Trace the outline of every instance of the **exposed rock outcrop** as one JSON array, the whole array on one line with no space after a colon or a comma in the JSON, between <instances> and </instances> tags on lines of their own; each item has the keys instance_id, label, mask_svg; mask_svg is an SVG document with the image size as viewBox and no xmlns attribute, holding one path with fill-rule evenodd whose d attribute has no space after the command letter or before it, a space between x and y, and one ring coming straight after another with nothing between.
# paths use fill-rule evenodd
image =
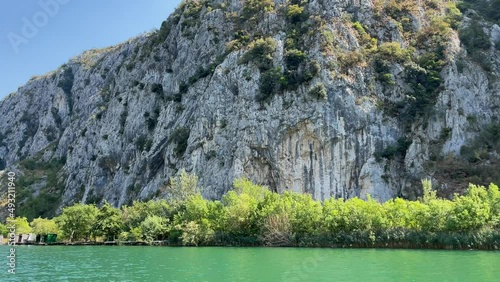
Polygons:
<instances>
[{"instance_id":1,"label":"exposed rock outcrop","mask_svg":"<svg viewBox=\"0 0 500 282\"><path fill-rule=\"evenodd\" d=\"M488 70L469 55L458 37L457 28L466 28L471 21L468 17L456 26L449 27L450 13L442 3L401 2L395 7L365 0L357 1L266 1L214 0L210 1L185 1L157 32L143 35L113 47L85 52L49 74L35 78L0 102L1 124L0 165L7 170L19 170L25 198L32 201L41 193L58 195L57 208L77 201L101 203L104 199L115 205L127 204L132 200L164 196L162 188L180 168L198 174L204 197L219 198L230 189L233 179L243 176L277 191L290 190L312 194L316 198L370 196L382 201L398 196L413 198L419 194L418 180L435 175L431 162L448 155L458 156L463 145L476 137L483 126L495 122L500 107L498 75L500 56L494 45L499 33L498 26L481 20L481 28L493 44L480 50L490 64ZM47 182L47 166L57 171L58 183L51 186L38 184ZM432 72L437 72L440 79L433 87ZM429 60L427 54L438 54L441 58Z\"/></svg>"}]
</instances>

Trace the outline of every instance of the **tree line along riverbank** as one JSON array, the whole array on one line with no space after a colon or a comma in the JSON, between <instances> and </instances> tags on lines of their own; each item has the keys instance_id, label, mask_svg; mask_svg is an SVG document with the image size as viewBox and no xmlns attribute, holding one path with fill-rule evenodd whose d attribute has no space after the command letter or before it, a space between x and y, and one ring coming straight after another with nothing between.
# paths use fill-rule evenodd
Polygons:
<instances>
[{"instance_id":1,"label":"tree line along riverbank","mask_svg":"<svg viewBox=\"0 0 500 282\"><path fill-rule=\"evenodd\" d=\"M500 248L500 193L497 185L490 184L488 188L471 184L465 195L457 195L451 200L437 198L429 181L423 181L423 196L417 201L410 201L397 198L384 203L379 203L370 198L366 201L357 198L347 199L330 199L323 202L314 200L311 195L288 192L281 194L271 192L265 187L256 185L245 179L239 179L234 182L234 190L230 191L219 201L206 200L199 194L196 176L183 172L179 176L171 180L169 200L154 200L134 203L118 209L105 202L99 209L96 205L78 204L64 208L61 214L53 219L35 218L30 222L25 218L16 218L16 233L58 234L58 241L69 242L99 242L112 241L116 244L125 243L197 246L281 246L314 247L369 247L402 248L465 249L494 250ZM5 225L1 225L0 232L6 233Z\"/></svg>"}]
</instances>

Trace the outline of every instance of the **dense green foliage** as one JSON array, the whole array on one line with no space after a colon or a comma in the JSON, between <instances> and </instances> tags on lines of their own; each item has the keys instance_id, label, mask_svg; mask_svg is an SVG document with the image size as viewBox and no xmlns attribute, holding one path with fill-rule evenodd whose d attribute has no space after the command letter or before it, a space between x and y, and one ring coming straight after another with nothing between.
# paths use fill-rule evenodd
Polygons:
<instances>
[{"instance_id":1,"label":"dense green foliage","mask_svg":"<svg viewBox=\"0 0 500 282\"><path fill-rule=\"evenodd\" d=\"M79 204L65 208L60 216L51 221L35 216L53 217L62 188L58 181L58 173L64 164L64 160L47 163L28 158L20 164L30 173L20 181L20 215L25 216L36 233L58 232L70 241L99 237L106 240L135 240L149 242L165 240L172 244L195 245L237 244L242 245L363 245L445 246L460 247L473 244L498 245L500 199L497 186L491 185L488 189L471 185L466 195L449 200L438 199L427 182L421 201L393 200L383 204L357 199L330 199L321 204L310 196L286 192L280 195L241 179L234 183L234 190L227 193L221 201L207 201L199 193L196 177L183 171L167 184L165 192L170 201L135 202L118 210L107 203L101 207ZM426 24L415 24L414 14L419 8L416 1L392 0L374 4L376 12L374 18L385 16L392 18L402 40L384 42L370 21L359 23L363 18L349 18L355 31L359 46L352 50L342 46L334 46L337 53L329 55L336 59L328 64L321 59L323 65L348 76L350 68L369 67L375 71L376 83L380 83L384 91L404 84L405 93L399 102L379 98L385 112L399 120L407 131L404 135L411 137L411 125L429 117L443 84L441 73L445 65L452 59L447 51L453 29L458 29L461 40L472 59L488 70L491 66L484 54L492 47L482 19L498 22L499 0L466 0L460 4L460 10L474 9L480 13L461 25L462 15L453 2L424 1L421 8L426 9ZM226 52L204 67L200 66L187 80L179 83L179 92L172 99L179 103L191 85L212 74L230 51L245 50L239 63L257 67L260 72L258 102L267 102L277 93L296 89L303 84L309 96L322 100L327 99L327 90L323 83L309 83L321 70L320 63L309 48L316 32L323 25L320 32L330 45L335 45L334 31L327 28L320 15L314 15L305 1L289 0L278 6L271 0L242 0L243 7L235 22L233 41L228 42ZM500 167L498 158L500 129L496 124L479 133L478 141L463 146L461 156L467 160L466 167L453 164L439 170L459 179L462 174L482 177L473 183L495 182L491 175ZM206 1L185 1L171 20L163 22L160 30L153 35L150 44L143 47L142 54L147 56L170 35L171 28L180 22L183 36L190 37L199 23L202 11L211 9ZM270 12L285 19L285 43L282 50L273 37L254 27ZM403 159L411 142L403 137L374 154L377 159ZM172 131L168 139L175 154L180 157L186 152L190 133L189 128L179 127ZM64 68L57 84L68 97L71 112L71 92L74 78L71 68ZM144 114L145 122L150 132L156 128L160 111L158 107L154 112ZM134 143L140 151L149 151L154 143L144 136L138 136ZM27 187L43 180L47 184L36 197ZM153 83L150 90L160 98L165 94L161 84ZM116 166L101 157L98 165L103 168ZM132 87L144 88L145 84L133 80ZM87 198L87 203L98 202L92 195ZM120 124L126 124L126 111ZM444 131L443 140L451 131ZM233 17L228 11L224 16Z\"/></svg>"},{"instance_id":2,"label":"dense green foliage","mask_svg":"<svg viewBox=\"0 0 500 282\"><path fill-rule=\"evenodd\" d=\"M122 222L121 218L122 218L121 210L113 207L108 203L106 201L100 209L96 216L96 219L92 229L95 234L106 237L109 240L115 240L116 237L120 232L122 228Z\"/></svg>"},{"instance_id":3,"label":"dense green foliage","mask_svg":"<svg viewBox=\"0 0 500 282\"><path fill-rule=\"evenodd\" d=\"M276 41L270 37L263 39L258 39L249 44L249 49L243 56L240 61L240 63L245 63L252 62L262 71L269 70L272 66L273 60L272 56L276 49Z\"/></svg>"},{"instance_id":4,"label":"dense green foliage","mask_svg":"<svg viewBox=\"0 0 500 282\"><path fill-rule=\"evenodd\" d=\"M17 217L14 219L7 218L7 225L13 224L15 228L16 233L21 234L29 234L32 230L27 218L25 217Z\"/></svg>"},{"instance_id":5,"label":"dense green foliage","mask_svg":"<svg viewBox=\"0 0 500 282\"><path fill-rule=\"evenodd\" d=\"M323 85L325 84L320 83L309 90L308 93L310 95L317 98L318 99L327 99L327 91L325 86Z\"/></svg>"},{"instance_id":6,"label":"dense green foliage","mask_svg":"<svg viewBox=\"0 0 500 282\"><path fill-rule=\"evenodd\" d=\"M5 225L1 223L0 224L0 235L5 236L3 237L7 237L8 236L8 232L9 232L6 226L7 225Z\"/></svg>"},{"instance_id":7,"label":"dense green foliage","mask_svg":"<svg viewBox=\"0 0 500 282\"><path fill-rule=\"evenodd\" d=\"M60 228L64 235L71 241L76 240L89 239L93 232L92 228L95 223L97 215L99 211L97 207L94 205L77 204L72 206L64 208L62 214L54 220Z\"/></svg>"},{"instance_id":8,"label":"dense green foliage","mask_svg":"<svg viewBox=\"0 0 500 282\"><path fill-rule=\"evenodd\" d=\"M46 235L49 234L56 234L58 233L58 229L57 225L55 221L39 217L39 218L34 219L30 224L31 228L32 228L31 232L38 234Z\"/></svg>"},{"instance_id":9,"label":"dense green foliage","mask_svg":"<svg viewBox=\"0 0 500 282\"><path fill-rule=\"evenodd\" d=\"M241 18L240 18L242 22L254 22L258 20L258 17L267 12L270 12L274 10L275 4L273 0L248 0L244 2L244 4L243 9L241 14Z\"/></svg>"},{"instance_id":10,"label":"dense green foliage","mask_svg":"<svg viewBox=\"0 0 500 282\"><path fill-rule=\"evenodd\" d=\"M261 102L266 101L271 98L273 94L279 91L281 87L281 83L283 79L283 74L281 68L274 68L263 73L262 74L260 80L260 92L257 96L257 101Z\"/></svg>"},{"instance_id":11,"label":"dense green foliage","mask_svg":"<svg viewBox=\"0 0 500 282\"><path fill-rule=\"evenodd\" d=\"M311 195L286 192L279 194L271 192L265 187L256 185L245 179L239 179L234 182L234 190L230 191L219 201L206 200L196 191L196 177L183 172L171 181L176 190L187 190L175 199L140 202L117 209L106 203L100 210L93 205L78 204L64 209L62 214L55 219L63 237L71 241L100 237L104 240L118 237L119 241L135 240L151 243L158 240L177 245L257 245L280 246L347 246L372 247L466 248L495 248L500 244L500 191L494 183L487 188L471 184L466 195L455 195L453 200L438 199L429 181L423 181L423 196L417 201L409 201L398 198L381 204L370 198L366 201L356 198L346 200L330 198L322 203L313 199ZM31 225L37 230L46 230L37 226L51 222L37 218Z\"/></svg>"}]
</instances>

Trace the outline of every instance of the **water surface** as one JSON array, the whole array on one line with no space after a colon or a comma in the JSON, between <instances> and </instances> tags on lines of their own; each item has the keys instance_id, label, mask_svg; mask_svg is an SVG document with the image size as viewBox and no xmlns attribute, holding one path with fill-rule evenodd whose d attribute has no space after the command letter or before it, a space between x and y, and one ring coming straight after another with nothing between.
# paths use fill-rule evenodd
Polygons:
<instances>
[{"instance_id":1,"label":"water surface","mask_svg":"<svg viewBox=\"0 0 500 282\"><path fill-rule=\"evenodd\" d=\"M0 246L3 268L0 273L0 281L500 281L500 252L464 251L394 250L372 249L318 249L276 248L233 248L205 247L201 248L110 246L17 246L16 275L7 274L7 264L8 246Z\"/></svg>"}]
</instances>

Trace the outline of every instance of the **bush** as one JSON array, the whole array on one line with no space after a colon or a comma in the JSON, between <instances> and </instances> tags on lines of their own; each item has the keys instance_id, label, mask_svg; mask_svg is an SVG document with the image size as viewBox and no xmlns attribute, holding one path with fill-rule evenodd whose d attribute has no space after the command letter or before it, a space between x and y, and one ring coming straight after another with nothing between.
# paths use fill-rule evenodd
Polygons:
<instances>
[{"instance_id":1,"label":"bush","mask_svg":"<svg viewBox=\"0 0 500 282\"><path fill-rule=\"evenodd\" d=\"M153 83L151 86L151 90L152 92L157 94L159 95L163 95L164 91L163 93L163 88L161 84L157 83Z\"/></svg>"},{"instance_id":2,"label":"bush","mask_svg":"<svg viewBox=\"0 0 500 282\"><path fill-rule=\"evenodd\" d=\"M229 51L235 51L240 49L246 45L250 40L250 34L245 30L239 30L235 32L233 36L233 40L227 43L225 48Z\"/></svg>"},{"instance_id":3,"label":"bush","mask_svg":"<svg viewBox=\"0 0 500 282\"><path fill-rule=\"evenodd\" d=\"M241 19L244 20L256 20L256 16L264 13L273 11L275 5L274 0L247 0L244 4L241 15Z\"/></svg>"},{"instance_id":4,"label":"bush","mask_svg":"<svg viewBox=\"0 0 500 282\"><path fill-rule=\"evenodd\" d=\"M495 156L500 153L500 123L492 123L485 126L480 132L476 139L472 141L468 144L463 146L461 150L461 155L466 159L472 162L488 159L495 160ZM484 154L479 153L484 151Z\"/></svg>"},{"instance_id":5,"label":"bush","mask_svg":"<svg viewBox=\"0 0 500 282\"><path fill-rule=\"evenodd\" d=\"M306 21L308 17L307 13L304 12L304 8L296 4L293 4L287 7L287 17L288 21L292 24L295 24L300 23Z\"/></svg>"},{"instance_id":6,"label":"bush","mask_svg":"<svg viewBox=\"0 0 500 282\"><path fill-rule=\"evenodd\" d=\"M341 67L341 72L346 73L347 73L348 69L358 66L363 62L365 61L365 55L363 52L359 51L350 51L350 52L338 54L337 60L339 61L340 69Z\"/></svg>"},{"instance_id":7,"label":"bush","mask_svg":"<svg viewBox=\"0 0 500 282\"><path fill-rule=\"evenodd\" d=\"M406 122L410 122L417 116L424 116L429 113L429 109L435 104L437 97L439 93L442 81L440 73L444 65L444 61L442 59L443 54L439 52L429 52L421 55L418 60L418 64L408 64L406 68L406 81L412 88L413 93L408 94L409 99L402 113L401 119Z\"/></svg>"},{"instance_id":8,"label":"bush","mask_svg":"<svg viewBox=\"0 0 500 282\"><path fill-rule=\"evenodd\" d=\"M269 70L272 66L273 60L273 55L276 49L276 43L274 39L270 37L266 37L268 38L262 39L262 38L252 42L249 46L249 51L246 52L241 59L240 63L247 63L252 62L256 64L261 71Z\"/></svg>"},{"instance_id":9,"label":"bush","mask_svg":"<svg viewBox=\"0 0 500 282\"><path fill-rule=\"evenodd\" d=\"M65 68L61 76L57 86L61 88L64 92L65 94L69 95L71 94L72 86L73 88L74 76L73 71L71 67L67 67L69 68Z\"/></svg>"},{"instance_id":10,"label":"bush","mask_svg":"<svg viewBox=\"0 0 500 282\"><path fill-rule=\"evenodd\" d=\"M173 142L177 145L174 149L174 151L178 157L182 155L183 155L186 150L188 145L187 141L188 141L190 135L190 131L189 128L184 127L180 127L175 129L172 133L169 138L169 142Z\"/></svg>"},{"instance_id":11,"label":"bush","mask_svg":"<svg viewBox=\"0 0 500 282\"><path fill-rule=\"evenodd\" d=\"M302 62L303 63L306 59L307 57L305 53L301 51L296 49L291 49L293 50L287 50L285 54L285 64L286 62L288 68L293 70L298 68Z\"/></svg>"},{"instance_id":12,"label":"bush","mask_svg":"<svg viewBox=\"0 0 500 282\"><path fill-rule=\"evenodd\" d=\"M283 80L283 74L281 69L277 68L265 72L261 74L260 83L260 93L257 97L257 101L261 102L269 100L272 96L274 94L279 91L281 87L281 83Z\"/></svg>"},{"instance_id":13,"label":"bush","mask_svg":"<svg viewBox=\"0 0 500 282\"><path fill-rule=\"evenodd\" d=\"M454 2L450 2L446 3L446 10L445 8L446 16L445 21L454 29L458 28L460 23L462 20L462 14Z\"/></svg>"},{"instance_id":14,"label":"bush","mask_svg":"<svg viewBox=\"0 0 500 282\"><path fill-rule=\"evenodd\" d=\"M155 41L158 44L163 43L166 39L170 33L171 29L171 27L167 21L163 21L157 34L157 38L156 36Z\"/></svg>"},{"instance_id":15,"label":"bush","mask_svg":"<svg viewBox=\"0 0 500 282\"><path fill-rule=\"evenodd\" d=\"M466 194L450 200L437 198L429 181L424 181L424 196L416 202L398 198L381 204L370 198L366 201L356 198L344 200L331 198L322 202L314 199L309 194L300 194L288 191L280 194L269 191L267 187L256 185L245 179L239 179L234 182L234 191L230 191L223 196L222 201L205 200L196 190L196 177L181 171L180 175L171 182L180 187L179 191L185 191L184 196L169 200L138 202L122 207L121 211L106 204L99 210L93 205L76 204L63 209L63 214L54 221L69 240L87 239L91 236L102 235L114 236L120 233L119 240L144 240L148 242L168 239L170 244L199 246L204 245L223 245L242 246L249 245L290 246L369 247L444 248L470 249L494 249L499 247L500 207L500 193L497 186L492 184L487 188L480 186L470 185ZM30 228L25 218L18 218L15 225L29 233ZM35 226L43 220L37 219L31 223ZM54 230L53 224L47 226Z\"/></svg>"},{"instance_id":16,"label":"bush","mask_svg":"<svg viewBox=\"0 0 500 282\"><path fill-rule=\"evenodd\" d=\"M396 85L396 83L394 79L392 74L390 73L386 73L378 76L378 78L383 84L388 86L392 86Z\"/></svg>"},{"instance_id":17,"label":"bush","mask_svg":"<svg viewBox=\"0 0 500 282\"><path fill-rule=\"evenodd\" d=\"M318 99L321 99L326 100L327 98L327 91L324 85L325 84L320 83L308 91L308 94Z\"/></svg>"},{"instance_id":18,"label":"bush","mask_svg":"<svg viewBox=\"0 0 500 282\"><path fill-rule=\"evenodd\" d=\"M377 39L373 38L366 32L364 28L360 23L356 21L356 22L353 23L353 28L358 32L359 36L360 43L365 46L369 49L372 49L377 47Z\"/></svg>"},{"instance_id":19,"label":"bush","mask_svg":"<svg viewBox=\"0 0 500 282\"><path fill-rule=\"evenodd\" d=\"M396 42L384 42L378 47L377 52L378 56L383 59L390 61L403 62L409 60L409 56L408 52L407 52L401 48L400 43Z\"/></svg>"},{"instance_id":20,"label":"bush","mask_svg":"<svg viewBox=\"0 0 500 282\"><path fill-rule=\"evenodd\" d=\"M480 51L475 51L477 52L472 53L471 58L474 62L478 63L485 71L489 71L489 72L493 70L493 66L490 59L488 57L484 52Z\"/></svg>"}]
</instances>

